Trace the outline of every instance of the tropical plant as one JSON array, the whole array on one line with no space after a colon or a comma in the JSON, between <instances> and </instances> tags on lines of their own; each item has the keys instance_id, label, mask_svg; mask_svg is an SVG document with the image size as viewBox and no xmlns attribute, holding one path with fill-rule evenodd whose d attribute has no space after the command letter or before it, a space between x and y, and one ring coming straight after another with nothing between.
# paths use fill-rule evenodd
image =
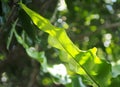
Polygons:
<instances>
[{"instance_id":1,"label":"tropical plant","mask_svg":"<svg viewBox=\"0 0 120 87\"><path fill-rule=\"evenodd\" d=\"M119 45L114 43L119 42L119 38L112 41L113 35L115 36L119 34L119 27L116 33L111 34L112 31L107 32L104 28L111 28L118 27L119 23L113 24L108 26L107 24L109 19L105 18L108 14L108 13L101 14L102 8L98 11L96 8L90 12L85 9L92 9L92 6L96 6L103 2L95 0L93 4L91 1L83 1L79 2L79 0L75 0L75 3L71 3L67 0L65 1L60 0L57 5L53 14L50 20L46 18L35 12L36 6L29 4L34 10L32 10L22 3L29 3L32 1L20 1L19 3L15 1L13 9L7 21L6 17L6 22L3 21L6 15L1 18L1 24L0 49L1 68L1 86L6 86L14 87L18 86L27 87L25 86L32 87L38 87L40 86L49 87L53 86L58 87L58 86L63 87L91 87L89 86L96 87L119 87L120 83L119 62L119 58L116 59L116 55L119 57ZM116 5L120 1L109 1L105 0L104 3L108 9L111 14L116 14L112 8L110 11L110 8L114 7L114 2ZM4 12L5 8L10 9L8 6L8 1L3 0L1 5L5 6L3 10L4 14L9 14ZM79 16L81 14L80 18L84 20L84 24L81 22L81 32L78 28L80 23L71 23L72 20L78 22L80 21ZM84 40L82 42L74 38L77 37L84 37ZM58 9L60 11L58 16L65 15L61 17L56 20ZM48 17L52 14L48 11L45 17ZM89 3L91 8L87 7L84 3ZM66 16L71 24L70 26L66 21ZM85 8L79 7L78 3L82 4ZM12 26L5 27L10 24L10 22L13 22ZM62 12L61 9L62 7L59 6L64 5L64 9ZM26 80L22 82L19 81L24 78ZM13 84L12 80L17 82L17 84ZM66 4L69 10L68 12L66 8ZM101 44L103 41L103 45L99 45L99 41ZM14 11L18 14L13 15ZM66 28L70 27L71 31ZM4 36L5 36L5 40L2 40ZM116 20L118 19L113 19L112 22ZM10 18L13 16L12 21ZM69 13L73 13L70 16ZM101 24L105 24L102 27ZM89 30L85 30L86 27ZM7 30L10 28L11 27L11 30ZM98 35L98 37L93 37ZM97 46L97 48L92 46ZM117 48L114 50L115 46ZM51 1L46 3L53 2ZM7 36L9 33L9 37ZM81 34L81 36L77 35ZM12 58L10 62L10 58ZM6 43L6 45L3 44ZM10 65L10 67L7 66ZM33 72L30 71L33 70ZM108 11L103 11L106 12Z\"/></svg>"}]
</instances>

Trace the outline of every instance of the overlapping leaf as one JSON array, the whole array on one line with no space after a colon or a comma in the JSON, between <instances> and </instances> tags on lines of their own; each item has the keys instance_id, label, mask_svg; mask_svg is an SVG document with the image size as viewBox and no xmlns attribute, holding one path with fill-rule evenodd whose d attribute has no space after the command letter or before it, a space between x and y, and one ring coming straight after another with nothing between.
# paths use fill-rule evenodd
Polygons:
<instances>
[{"instance_id":1,"label":"overlapping leaf","mask_svg":"<svg viewBox=\"0 0 120 87\"><path fill-rule=\"evenodd\" d=\"M108 87L119 87L120 85L120 76L119 74L116 78L112 78L111 81L111 85Z\"/></svg>"},{"instance_id":2,"label":"overlapping leaf","mask_svg":"<svg viewBox=\"0 0 120 87\"><path fill-rule=\"evenodd\" d=\"M40 52L35 49L34 47L30 47L22 38L22 37L18 35L15 29L15 27L17 23L18 20L16 20L12 27L12 31L15 35L16 38L19 44L20 44L25 48L26 52L28 55L29 56L34 59L41 63L43 70L44 71L46 72L47 70L47 63L46 58L44 52ZM10 43L9 42L9 44L10 44ZM43 69L43 67L44 67L44 68Z\"/></svg>"},{"instance_id":3,"label":"overlapping leaf","mask_svg":"<svg viewBox=\"0 0 120 87\"><path fill-rule=\"evenodd\" d=\"M89 84L95 87L106 87L110 84L111 74L111 68L110 63L109 65L106 61L102 60L96 56L96 53L97 49L95 48L91 49L87 51L82 51L74 45L67 35L64 29L60 28L58 28L52 25L48 20L31 10L24 5L25 4L20 3L20 5L25 12L29 15L33 22L37 27L45 32L49 33L50 37L49 35L49 42L52 46L64 51L68 54L67 55L71 56L72 60L71 58L72 61L68 60L68 64L70 61L71 65L73 64L72 68L76 68L75 72L79 74L84 77L84 78L87 82Z\"/></svg>"}]
</instances>

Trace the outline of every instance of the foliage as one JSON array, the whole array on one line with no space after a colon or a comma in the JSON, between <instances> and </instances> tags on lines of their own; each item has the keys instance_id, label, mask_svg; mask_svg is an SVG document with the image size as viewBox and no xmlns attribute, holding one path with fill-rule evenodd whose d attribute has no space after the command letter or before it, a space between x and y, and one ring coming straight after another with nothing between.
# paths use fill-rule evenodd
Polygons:
<instances>
[{"instance_id":1,"label":"foliage","mask_svg":"<svg viewBox=\"0 0 120 87\"><path fill-rule=\"evenodd\" d=\"M91 86L96 87L119 87L120 84L119 67L119 19L118 21L119 15L119 10L117 9L117 5L120 1L98 0L94 0L92 3L90 0L86 1L82 0L76 0L72 3L68 0L63 1L61 0L59 2L53 1L45 1L44 4L42 2L42 0L38 1L24 0L17 5L15 4L11 10L10 5L10 1L3 0L1 2L4 7L2 7L2 11L5 15L1 16L1 32L0 41L1 39L0 45L0 58L3 63L1 70L1 86L8 86L12 87L17 86L11 81L17 81L18 85L22 83L20 86L24 87L28 86L29 87L35 86L36 87L40 86L45 87L53 86L58 87L58 86L65 87L87 87ZM55 2L56 6L52 5L54 7L47 8L45 3L50 3ZM40 10L38 9L37 4L43 4ZM20 79L23 79L26 78L25 82L20 82ZM6 18L9 12L11 11L10 17ZM10 68L2 69L6 66L10 65ZM12 22L12 26L10 26L10 20ZM111 30L116 27L115 31ZM9 58L13 58L10 62ZM16 11L17 15L13 14ZM29 5L27 7L23 4ZM43 14L46 18L42 17ZM117 18L113 17L117 15ZM6 39L2 40L3 37ZM56 48L51 48L51 46L54 47ZM23 73L18 73L18 71L21 72ZM4 42L6 44L4 47ZM35 29L39 28L40 30ZM31 9L27 8L31 7ZM41 13L41 15L37 13ZM9 19L13 17L13 19ZM5 26L9 25L8 27ZM70 37L72 40L71 42ZM30 71L33 70L33 72Z\"/></svg>"}]
</instances>

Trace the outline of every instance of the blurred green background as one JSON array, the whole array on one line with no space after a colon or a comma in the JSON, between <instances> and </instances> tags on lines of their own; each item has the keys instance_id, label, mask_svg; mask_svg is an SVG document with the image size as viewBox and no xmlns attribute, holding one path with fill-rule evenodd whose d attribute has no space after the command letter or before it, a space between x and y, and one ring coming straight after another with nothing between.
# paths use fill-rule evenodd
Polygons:
<instances>
[{"instance_id":1,"label":"blurred green background","mask_svg":"<svg viewBox=\"0 0 120 87\"><path fill-rule=\"evenodd\" d=\"M18 4L19 0L0 0L0 87L90 87L82 82L81 77L74 73L68 70L69 75L67 74L67 70L64 64L66 55L55 48L52 48L48 43L48 35L42 31L38 30L36 26L31 22L27 14L20 8ZM105 60L112 64L112 73L114 77L118 76L120 73L120 17L120 0L23 0L21 1L30 8L49 20L52 24L58 27L61 27L65 29L68 35L75 45L79 47L82 50L87 50L94 47L98 48L97 54L100 58ZM37 56L45 59L46 61L43 65L39 64L39 62L35 60L28 54L26 52L23 46L19 44L14 35L12 27L16 19L20 19L19 20L16 26L16 31L31 48L32 52L31 51L32 56ZM48 72L42 66L46 66L49 71ZM39 54L38 56L38 52L40 52Z\"/></svg>"}]
</instances>

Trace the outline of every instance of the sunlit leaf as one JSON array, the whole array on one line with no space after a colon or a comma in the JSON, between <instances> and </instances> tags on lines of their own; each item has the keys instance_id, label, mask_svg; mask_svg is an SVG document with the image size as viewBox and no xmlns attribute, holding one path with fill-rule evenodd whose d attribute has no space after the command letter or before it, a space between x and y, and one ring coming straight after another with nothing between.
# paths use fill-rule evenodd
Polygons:
<instances>
[{"instance_id":1,"label":"sunlit leaf","mask_svg":"<svg viewBox=\"0 0 120 87\"><path fill-rule=\"evenodd\" d=\"M106 61L102 60L96 56L96 53L97 49L95 48L91 49L87 51L82 51L74 45L72 41L70 40L65 31L63 28L58 28L52 25L48 20L31 10L24 5L25 4L20 3L20 5L25 12L29 15L33 22L37 27L45 32L47 32L50 36L48 42L49 40L50 45L59 49L66 52L67 54L67 55L71 56L72 60L71 59L71 63L69 59L68 63L70 62L71 64L69 65L72 65L73 69L75 68L74 72L78 73L79 74L84 77L87 81L87 83L88 83L94 87L106 87L110 84L111 74L111 68L110 63L109 65Z\"/></svg>"}]
</instances>

